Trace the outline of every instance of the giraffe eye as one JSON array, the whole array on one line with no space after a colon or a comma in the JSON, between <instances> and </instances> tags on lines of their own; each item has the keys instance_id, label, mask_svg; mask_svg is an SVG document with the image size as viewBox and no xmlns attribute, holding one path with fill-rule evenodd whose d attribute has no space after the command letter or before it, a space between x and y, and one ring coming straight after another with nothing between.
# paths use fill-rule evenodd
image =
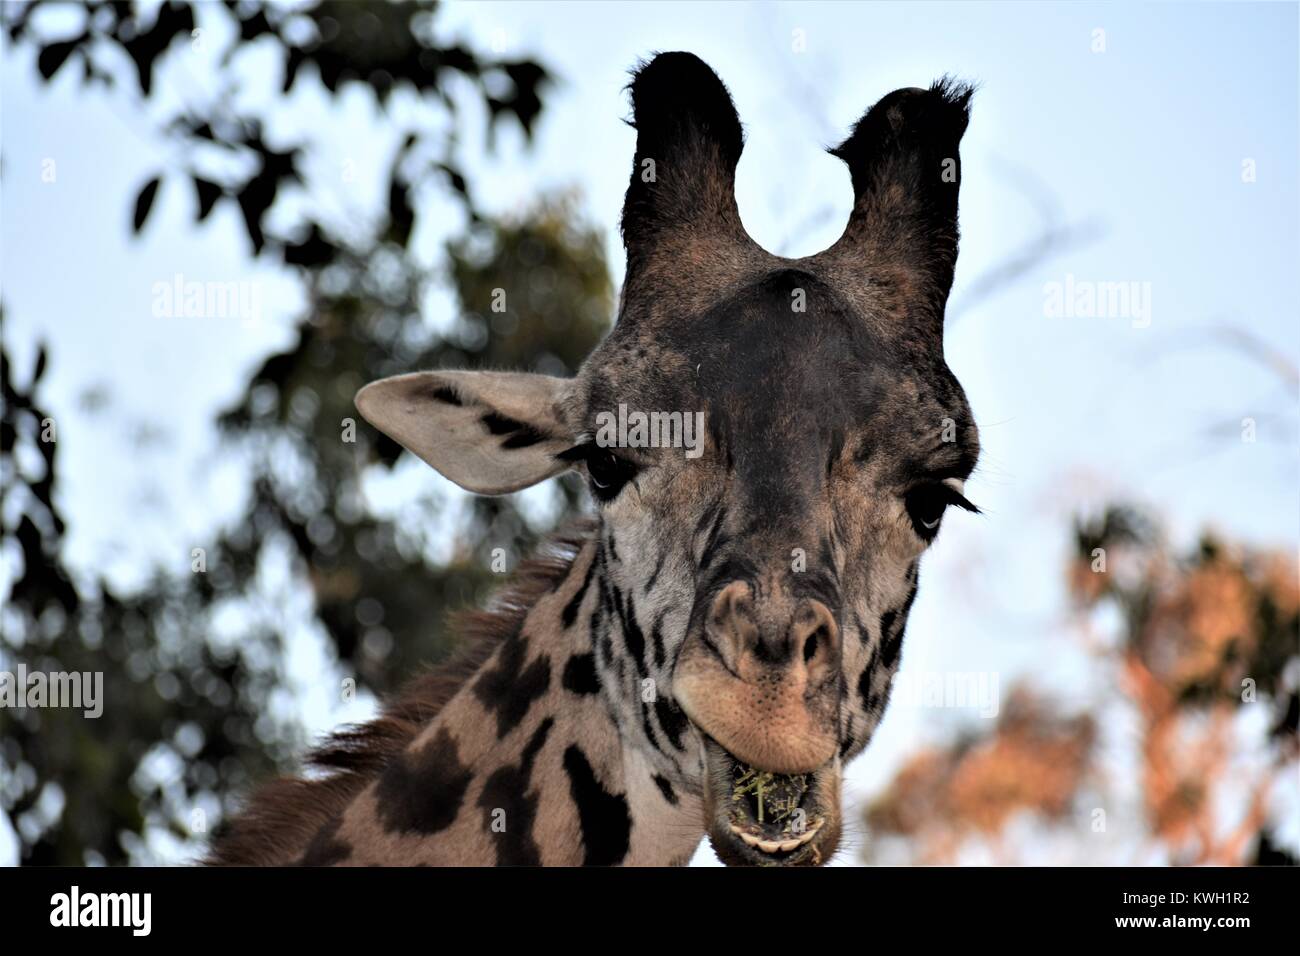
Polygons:
<instances>
[{"instance_id":1,"label":"giraffe eye","mask_svg":"<svg viewBox=\"0 0 1300 956\"><path fill-rule=\"evenodd\" d=\"M911 489L905 497L905 506L917 534L924 539L930 539L936 534L944 512L949 502L944 494L945 488L939 484L927 484Z\"/></svg>"},{"instance_id":2,"label":"giraffe eye","mask_svg":"<svg viewBox=\"0 0 1300 956\"><path fill-rule=\"evenodd\" d=\"M635 465L606 448L589 445L585 460L593 493L600 501L605 502L613 500L627 483L635 476L637 469Z\"/></svg>"},{"instance_id":3,"label":"giraffe eye","mask_svg":"<svg viewBox=\"0 0 1300 956\"><path fill-rule=\"evenodd\" d=\"M905 508L917 535L928 542L936 536L944 513L950 504L979 514L979 509L968 501L957 489L944 482L932 481L916 485L904 495Z\"/></svg>"}]
</instances>

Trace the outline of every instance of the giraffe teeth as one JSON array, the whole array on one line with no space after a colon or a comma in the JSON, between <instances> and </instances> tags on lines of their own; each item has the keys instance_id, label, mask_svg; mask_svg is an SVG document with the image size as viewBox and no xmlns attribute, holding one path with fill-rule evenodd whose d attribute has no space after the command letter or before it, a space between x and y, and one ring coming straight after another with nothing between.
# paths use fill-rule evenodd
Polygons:
<instances>
[{"instance_id":1,"label":"giraffe teeth","mask_svg":"<svg viewBox=\"0 0 1300 956\"><path fill-rule=\"evenodd\" d=\"M810 841L820 829L825 820L819 818L811 827L797 837L784 840L764 840L741 829L734 824L730 824L731 830L746 844L767 853L784 852L789 852Z\"/></svg>"}]
</instances>

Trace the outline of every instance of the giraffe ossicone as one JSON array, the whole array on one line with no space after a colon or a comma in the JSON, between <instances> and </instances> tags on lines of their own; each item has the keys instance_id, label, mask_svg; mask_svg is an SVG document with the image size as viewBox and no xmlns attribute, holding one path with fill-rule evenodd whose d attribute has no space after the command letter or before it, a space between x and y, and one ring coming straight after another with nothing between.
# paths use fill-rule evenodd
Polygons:
<instances>
[{"instance_id":1,"label":"giraffe ossicone","mask_svg":"<svg viewBox=\"0 0 1300 956\"><path fill-rule=\"evenodd\" d=\"M867 745L886 707L923 556L950 506L975 510L962 491L979 455L978 433L962 389L943 359L943 316L956 262L960 140L967 125L971 88L949 81L890 93L873 106L834 153L848 165L856 201L841 239L817 255L787 260L759 248L742 227L733 190L744 137L729 93L711 69L692 54L666 52L639 67L630 86L637 142L621 223L629 264L617 323L572 380L509 372L433 371L387 378L361 389L356 404L366 419L457 484L479 494L506 494L575 468L588 476L597 515L520 568L492 606L461 621L463 656L415 682L368 725L338 733L310 759L323 773L264 787L212 848L215 863L624 865L686 863L704 835L729 864L823 864L840 843L842 768ZM621 408L702 415L698 456L656 443L597 443L598 417Z\"/></svg>"}]
</instances>

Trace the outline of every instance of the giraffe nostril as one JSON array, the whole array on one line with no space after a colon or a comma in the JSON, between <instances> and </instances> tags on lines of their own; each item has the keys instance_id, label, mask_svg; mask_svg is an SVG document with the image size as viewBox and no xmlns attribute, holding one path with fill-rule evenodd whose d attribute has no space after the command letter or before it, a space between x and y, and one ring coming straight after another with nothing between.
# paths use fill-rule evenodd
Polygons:
<instances>
[{"instance_id":1,"label":"giraffe nostril","mask_svg":"<svg viewBox=\"0 0 1300 956\"><path fill-rule=\"evenodd\" d=\"M809 635L805 641L803 649L803 659L806 664L812 661L817 652L819 645L819 640L823 633L824 628L819 628Z\"/></svg>"}]
</instances>

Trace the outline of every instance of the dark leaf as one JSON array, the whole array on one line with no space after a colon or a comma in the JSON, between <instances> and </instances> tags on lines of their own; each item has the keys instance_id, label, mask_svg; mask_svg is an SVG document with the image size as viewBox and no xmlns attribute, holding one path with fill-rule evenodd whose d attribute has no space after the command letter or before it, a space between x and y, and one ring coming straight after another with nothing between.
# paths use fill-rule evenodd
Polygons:
<instances>
[{"instance_id":1,"label":"dark leaf","mask_svg":"<svg viewBox=\"0 0 1300 956\"><path fill-rule=\"evenodd\" d=\"M48 355L46 347L41 344L34 366L30 388L34 389L46 370Z\"/></svg>"},{"instance_id":2,"label":"dark leaf","mask_svg":"<svg viewBox=\"0 0 1300 956\"><path fill-rule=\"evenodd\" d=\"M136 66L141 91L146 97L151 94L154 64L178 35L188 36L194 28L195 21L191 7L172 2L161 6L153 26L148 30L136 35L122 45Z\"/></svg>"},{"instance_id":3,"label":"dark leaf","mask_svg":"<svg viewBox=\"0 0 1300 956\"><path fill-rule=\"evenodd\" d=\"M470 196L466 179L460 171L449 164L439 163L434 166L445 174L451 187L468 203L470 203Z\"/></svg>"},{"instance_id":4,"label":"dark leaf","mask_svg":"<svg viewBox=\"0 0 1300 956\"><path fill-rule=\"evenodd\" d=\"M515 88L515 95L507 104L520 123L527 137L531 138L535 122L542 109L541 93L542 87L550 81L549 73L540 65L532 60L505 64L505 69Z\"/></svg>"},{"instance_id":5,"label":"dark leaf","mask_svg":"<svg viewBox=\"0 0 1300 956\"><path fill-rule=\"evenodd\" d=\"M246 18L242 19L240 23L240 39L246 42L255 40L261 36L268 34L276 34L277 32L268 21L264 10L258 9Z\"/></svg>"},{"instance_id":6,"label":"dark leaf","mask_svg":"<svg viewBox=\"0 0 1300 956\"><path fill-rule=\"evenodd\" d=\"M156 197L161 181L161 177L153 177L143 188L138 195L135 204L132 232L138 234L141 230L150 212Z\"/></svg>"},{"instance_id":7,"label":"dark leaf","mask_svg":"<svg viewBox=\"0 0 1300 956\"><path fill-rule=\"evenodd\" d=\"M408 187L395 175L390 182L388 209L389 213L389 233L392 240L402 246L406 246L411 236L414 220L414 212L409 200Z\"/></svg>"},{"instance_id":8,"label":"dark leaf","mask_svg":"<svg viewBox=\"0 0 1300 956\"><path fill-rule=\"evenodd\" d=\"M303 266L309 268L321 268L334 260L338 251L337 247L325 237L317 225L313 223L307 238L303 242L285 245L283 251L285 264Z\"/></svg>"},{"instance_id":9,"label":"dark leaf","mask_svg":"<svg viewBox=\"0 0 1300 956\"><path fill-rule=\"evenodd\" d=\"M298 75L299 70L307 58L306 52L296 46L289 49L286 58L284 77L282 92L289 93Z\"/></svg>"},{"instance_id":10,"label":"dark leaf","mask_svg":"<svg viewBox=\"0 0 1300 956\"><path fill-rule=\"evenodd\" d=\"M260 253L265 243L265 238L261 225L261 218L270 204L263 190L257 190L247 187L239 194L238 201L244 219L247 232L255 254Z\"/></svg>"},{"instance_id":11,"label":"dark leaf","mask_svg":"<svg viewBox=\"0 0 1300 956\"><path fill-rule=\"evenodd\" d=\"M43 47L38 57L38 69L43 78L48 81L55 75L75 49L88 39L84 33L82 36L72 40L53 43Z\"/></svg>"},{"instance_id":12,"label":"dark leaf","mask_svg":"<svg viewBox=\"0 0 1300 956\"><path fill-rule=\"evenodd\" d=\"M198 201L197 221L202 222L207 218L216 202L224 193L223 187L218 184L202 178L195 176L193 181Z\"/></svg>"}]
</instances>

